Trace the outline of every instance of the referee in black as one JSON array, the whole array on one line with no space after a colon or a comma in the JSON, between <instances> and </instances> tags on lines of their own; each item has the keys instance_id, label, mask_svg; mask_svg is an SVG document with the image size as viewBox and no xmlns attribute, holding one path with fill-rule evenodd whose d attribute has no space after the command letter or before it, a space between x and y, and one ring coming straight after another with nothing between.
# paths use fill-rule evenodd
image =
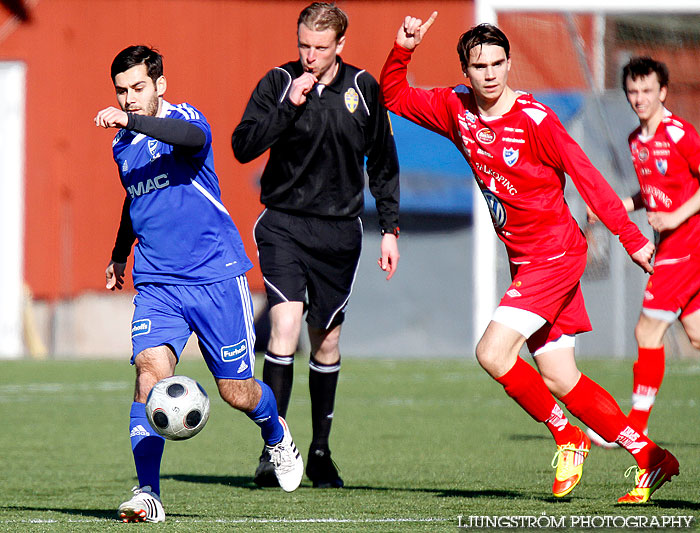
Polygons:
<instances>
[{"instance_id":1,"label":"referee in black","mask_svg":"<svg viewBox=\"0 0 700 533\"><path fill-rule=\"evenodd\" d=\"M263 380L274 390L280 415L286 416L293 380L293 362L308 296L307 321L311 347L309 380L313 435L305 471L315 487L327 488L344 486L328 449L340 363L339 335L360 258L363 231L362 222L365 156L370 192L375 197L382 236L380 266L390 280L398 265L399 166L388 114L382 104L377 81L365 71L343 62L340 55L345 43L347 15L334 4L315 2L302 11L298 20L298 60L271 69L258 84L232 137L233 154L243 164L270 150L270 156L261 178L261 202L266 206L256 223L254 232L270 310L271 332L263 370ZM254 477L259 487L278 484L264 450Z\"/></svg>"}]
</instances>

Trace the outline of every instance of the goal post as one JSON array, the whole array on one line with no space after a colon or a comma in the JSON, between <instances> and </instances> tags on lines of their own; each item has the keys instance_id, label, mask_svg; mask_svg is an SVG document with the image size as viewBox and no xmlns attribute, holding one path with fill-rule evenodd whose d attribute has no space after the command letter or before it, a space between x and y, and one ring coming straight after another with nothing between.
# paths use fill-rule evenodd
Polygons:
<instances>
[{"instance_id":1,"label":"goal post","mask_svg":"<svg viewBox=\"0 0 700 533\"><path fill-rule=\"evenodd\" d=\"M0 198L0 248L2 252L0 263L0 358L16 358L23 355L22 326L24 231L24 172L25 84L26 68L24 63L16 61L0 62L0 85L3 89L0 101L0 184L2 191Z\"/></svg>"}]
</instances>

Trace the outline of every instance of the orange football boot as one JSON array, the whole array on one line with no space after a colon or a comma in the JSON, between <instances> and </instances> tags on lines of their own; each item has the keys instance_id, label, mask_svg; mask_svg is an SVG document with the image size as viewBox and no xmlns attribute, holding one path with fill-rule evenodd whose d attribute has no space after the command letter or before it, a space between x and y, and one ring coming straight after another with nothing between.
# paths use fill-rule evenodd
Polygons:
<instances>
[{"instance_id":1,"label":"orange football boot","mask_svg":"<svg viewBox=\"0 0 700 533\"><path fill-rule=\"evenodd\" d=\"M668 450L664 450L664 458L656 464L651 467L646 469L642 469L635 465L629 468L625 474L625 478L635 471L635 488L625 495L618 499L618 504L639 504L646 503L654 492L660 488L666 481L670 482L672 477L679 474L679 464L676 458Z\"/></svg>"}]
</instances>

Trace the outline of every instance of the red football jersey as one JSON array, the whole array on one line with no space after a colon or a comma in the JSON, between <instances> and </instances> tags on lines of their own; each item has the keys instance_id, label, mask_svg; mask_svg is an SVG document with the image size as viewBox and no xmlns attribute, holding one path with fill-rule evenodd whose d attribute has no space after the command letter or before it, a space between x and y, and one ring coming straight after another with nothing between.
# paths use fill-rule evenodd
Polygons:
<instances>
[{"instance_id":1,"label":"red football jersey","mask_svg":"<svg viewBox=\"0 0 700 533\"><path fill-rule=\"evenodd\" d=\"M653 136L646 138L641 136L641 126L630 134L629 143L633 162L639 182L643 200L647 211L673 212L693 196L700 186L698 178L698 169L700 165L700 137L694 127L686 121L665 110L665 115ZM696 250L700 239L700 214L696 213L674 230L666 231L657 236L657 248L655 264L659 265L663 261L674 261L688 256L690 252Z\"/></svg>"},{"instance_id":2,"label":"red football jersey","mask_svg":"<svg viewBox=\"0 0 700 533\"><path fill-rule=\"evenodd\" d=\"M496 232L505 245L511 261L517 263L560 256L568 251L585 247L585 240L564 199L565 173L570 176L583 198L605 225L618 236L628 253L632 254L643 248L648 241L630 220L620 199L566 131L553 111L527 94L521 93L509 112L499 117L480 117L472 90L465 85L427 90L409 87L406 78L407 66L413 52L395 44L384 66L380 82L387 108L395 113L448 138L459 148L472 170L489 207Z\"/></svg>"}]
</instances>

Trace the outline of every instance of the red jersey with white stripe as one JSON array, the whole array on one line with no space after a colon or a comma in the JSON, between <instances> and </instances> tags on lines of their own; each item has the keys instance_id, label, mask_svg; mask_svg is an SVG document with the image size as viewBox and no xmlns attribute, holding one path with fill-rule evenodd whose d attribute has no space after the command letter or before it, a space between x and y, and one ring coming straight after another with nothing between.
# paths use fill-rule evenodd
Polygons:
<instances>
[{"instance_id":1,"label":"red jersey with white stripe","mask_svg":"<svg viewBox=\"0 0 700 533\"><path fill-rule=\"evenodd\" d=\"M665 110L665 115L653 136L646 138L641 135L641 126L629 135L629 145L643 200L647 211L673 212L693 196L700 186L698 171L700 164L700 137L694 127L686 121ZM658 237L657 249L655 261L656 265L687 258L690 252L696 249L700 239L700 214L694 214L676 229L662 232Z\"/></svg>"},{"instance_id":2,"label":"red jersey with white stripe","mask_svg":"<svg viewBox=\"0 0 700 533\"><path fill-rule=\"evenodd\" d=\"M521 92L511 110L499 117L480 116L472 90L465 85L427 90L410 87L406 79L407 68L412 52L395 44L384 66L380 81L387 109L450 139L458 147L473 171L478 184L488 204L496 232L505 245L511 261L516 263L548 259L563 255L568 251L586 249L585 240L564 199L565 173L570 176L583 198L605 225L618 236L629 254L634 254L649 242L629 219L621 200L566 131L553 111L527 94Z\"/></svg>"}]
</instances>

